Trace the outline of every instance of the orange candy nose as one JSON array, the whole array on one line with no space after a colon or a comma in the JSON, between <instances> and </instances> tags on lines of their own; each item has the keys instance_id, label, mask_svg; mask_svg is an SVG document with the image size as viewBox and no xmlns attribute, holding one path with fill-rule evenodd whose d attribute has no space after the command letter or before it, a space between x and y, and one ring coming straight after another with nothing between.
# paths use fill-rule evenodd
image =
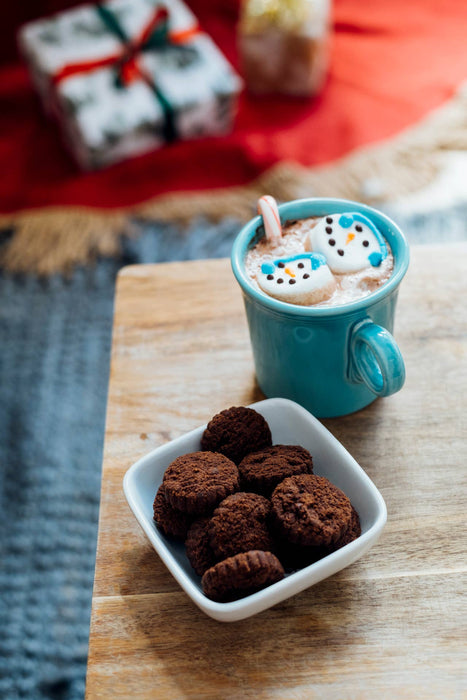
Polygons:
<instances>
[{"instance_id":1,"label":"orange candy nose","mask_svg":"<svg viewBox=\"0 0 467 700\"><path fill-rule=\"evenodd\" d=\"M285 273L292 277L295 277L295 275L293 271L290 268L286 267L285 269Z\"/></svg>"},{"instance_id":2,"label":"orange candy nose","mask_svg":"<svg viewBox=\"0 0 467 700\"><path fill-rule=\"evenodd\" d=\"M349 233L347 237L345 245L349 244L355 237L355 234L351 233Z\"/></svg>"}]
</instances>

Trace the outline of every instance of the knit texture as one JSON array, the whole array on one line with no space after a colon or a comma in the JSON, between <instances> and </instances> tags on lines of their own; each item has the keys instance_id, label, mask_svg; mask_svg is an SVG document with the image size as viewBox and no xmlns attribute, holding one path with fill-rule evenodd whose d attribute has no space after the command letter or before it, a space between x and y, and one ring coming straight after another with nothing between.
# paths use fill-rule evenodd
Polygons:
<instances>
[{"instance_id":1,"label":"knit texture","mask_svg":"<svg viewBox=\"0 0 467 700\"><path fill-rule=\"evenodd\" d=\"M94 266L76 269L69 279L56 276L46 279L0 274L0 697L6 700L82 700L84 693L89 625L97 529L98 505L110 352L115 279L119 268L127 264L228 256L239 224L230 218L215 225L199 219L183 230L167 223L135 222L139 236L124 240L119 258L100 259ZM466 238L467 204L445 211L399 216L398 221L412 243Z\"/></svg>"},{"instance_id":2,"label":"knit texture","mask_svg":"<svg viewBox=\"0 0 467 700\"><path fill-rule=\"evenodd\" d=\"M54 276L43 280L28 276L0 275L0 698L7 700L52 698L58 700L82 699L84 693L90 609L94 569L102 455L110 353L115 281L119 267L127 264L229 254L230 246L239 226L231 220L215 227L202 220L181 231L168 224L145 225L139 238L128 242L120 259L101 259L94 267L76 269L70 279Z\"/></svg>"}]
</instances>

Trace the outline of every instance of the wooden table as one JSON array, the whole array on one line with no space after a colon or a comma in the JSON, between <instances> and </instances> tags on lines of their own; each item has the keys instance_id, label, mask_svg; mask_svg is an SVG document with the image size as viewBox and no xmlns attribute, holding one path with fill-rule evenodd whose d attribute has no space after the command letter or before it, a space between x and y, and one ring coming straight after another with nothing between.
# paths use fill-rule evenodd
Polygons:
<instances>
[{"instance_id":1,"label":"wooden table","mask_svg":"<svg viewBox=\"0 0 467 700\"><path fill-rule=\"evenodd\" d=\"M131 464L150 450L201 424L225 407L250 403L262 397L255 380L242 300L226 260L129 267L120 272L117 288L97 556L87 679L87 698L131 699L176 698L376 699L377 698L467 698L466 663L465 589L467 328L467 245L413 248L410 270L401 287L395 333L407 364L407 381L402 391L348 417L323 422L350 451L380 489L388 506L388 523L378 544L358 562L327 580L253 618L234 623L215 622L197 609L175 582L145 538L124 499L121 480Z\"/></svg>"}]
</instances>

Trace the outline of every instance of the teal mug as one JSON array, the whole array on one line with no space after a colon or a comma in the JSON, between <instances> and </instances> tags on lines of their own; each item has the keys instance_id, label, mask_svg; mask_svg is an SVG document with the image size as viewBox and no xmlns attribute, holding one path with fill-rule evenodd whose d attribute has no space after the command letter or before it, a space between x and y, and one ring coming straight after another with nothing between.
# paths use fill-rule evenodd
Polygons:
<instances>
[{"instance_id":1,"label":"teal mug","mask_svg":"<svg viewBox=\"0 0 467 700\"><path fill-rule=\"evenodd\" d=\"M283 397L296 401L317 417L336 417L354 412L368 405L378 397L391 395L402 388L405 378L405 367L401 353L392 335L398 290L409 264L409 249L405 237L395 223L382 213L366 205L346 200L330 198L313 198L292 201L279 206L281 222L336 213L359 212L371 220L389 243L394 257L394 268L390 279L378 289L364 297L342 305L326 307L298 306L269 297L254 286L245 271L245 255L264 234L261 216L257 216L245 225L234 242L231 259L233 272L243 292L258 385L267 397Z\"/></svg>"}]
</instances>

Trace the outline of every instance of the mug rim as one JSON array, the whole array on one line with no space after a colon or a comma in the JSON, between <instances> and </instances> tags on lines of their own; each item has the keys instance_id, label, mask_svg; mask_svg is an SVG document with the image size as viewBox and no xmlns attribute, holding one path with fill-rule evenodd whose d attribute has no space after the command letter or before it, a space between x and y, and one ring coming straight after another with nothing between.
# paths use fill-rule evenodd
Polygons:
<instances>
[{"instance_id":1,"label":"mug rim","mask_svg":"<svg viewBox=\"0 0 467 700\"><path fill-rule=\"evenodd\" d=\"M328 317L349 314L362 310L388 296L401 282L408 268L410 255L407 241L401 230L393 220L382 212L368 205L354 201L340 198L307 198L291 200L278 206L281 219L306 218L314 216L324 216L334 212L323 210L322 214L309 213L297 215L293 213L297 208L311 205L315 208L334 206L341 207L350 206L346 211L356 210L366 215L378 226L378 221L383 221L390 231L400 243L402 252L398 252L397 257L391 244L391 248L394 256L394 270L389 280L376 290L354 301L345 304L324 307L302 306L278 300L254 288L244 269L244 260L250 243L258 228L262 223L262 217L257 215L244 225L234 241L231 254L231 264L233 272L244 293L251 297L261 305L274 311L291 315L311 317ZM343 208L339 213L345 213Z\"/></svg>"}]
</instances>

